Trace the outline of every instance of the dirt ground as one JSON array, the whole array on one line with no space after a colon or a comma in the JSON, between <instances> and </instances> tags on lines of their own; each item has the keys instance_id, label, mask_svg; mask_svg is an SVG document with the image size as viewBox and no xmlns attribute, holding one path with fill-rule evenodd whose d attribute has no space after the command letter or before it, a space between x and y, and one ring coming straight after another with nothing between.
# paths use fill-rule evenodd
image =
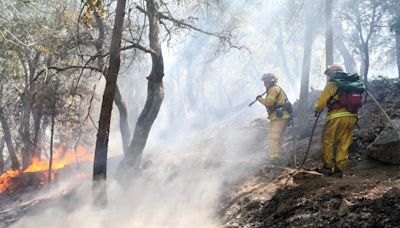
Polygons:
<instances>
[{"instance_id":1,"label":"dirt ground","mask_svg":"<svg viewBox=\"0 0 400 228\"><path fill-rule=\"evenodd\" d=\"M379 134L385 127L385 121L381 112L369 98L360 112L359 129L354 130L353 144L350 148L348 166L343 178L328 177L320 175L319 173L302 170L265 167L261 169L259 175L245 180L229 190L221 206L221 216L223 223L223 227L400 227L400 166L391 166L371 160L366 155L366 148ZM394 119L400 117L400 81L380 79L372 82L369 88L376 96L390 117ZM308 169L316 168L320 163L320 135L324 121L319 121L308 159L304 167ZM309 137L302 139L298 139L295 146L298 160L302 160ZM310 124L314 120L310 112Z\"/></svg>"},{"instance_id":2,"label":"dirt ground","mask_svg":"<svg viewBox=\"0 0 400 228\"><path fill-rule=\"evenodd\" d=\"M357 166L347 171L343 178L325 177L315 172L299 171L292 169L285 169L280 176L271 180L271 172L278 171L270 168L264 168L259 175L246 181L235 188L226 198L226 206L221 209L225 227L398 227L400 223L400 166L388 166L370 161L361 163Z\"/></svg>"}]
</instances>

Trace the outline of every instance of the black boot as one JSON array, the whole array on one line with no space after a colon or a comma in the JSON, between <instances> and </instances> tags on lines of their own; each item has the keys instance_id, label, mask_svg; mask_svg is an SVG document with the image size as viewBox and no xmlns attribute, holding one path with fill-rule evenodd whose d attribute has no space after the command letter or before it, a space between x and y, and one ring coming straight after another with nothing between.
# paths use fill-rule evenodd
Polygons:
<instances>
[{"instance_id":1,"label":"black boot","mask_svg":"<svg viewBox=\"0 0 400 228\"><path fill-rule=\"evenodd\" d=\"M321 167L323 168L318 168L316 171L326 176L332 176L333 174L333 168L329 168Z\"/></svg>"},{"instance_id":2,"label":"black boot","mask_svg":"<svg viewBox=\"0 0 400 228\"><path fill-rule=\"evenodd\" d=\"M334 177L339 178L343 178L343 171L336 167L335 167L334 171L332 175Z\"/></svg>"}]
</instances>

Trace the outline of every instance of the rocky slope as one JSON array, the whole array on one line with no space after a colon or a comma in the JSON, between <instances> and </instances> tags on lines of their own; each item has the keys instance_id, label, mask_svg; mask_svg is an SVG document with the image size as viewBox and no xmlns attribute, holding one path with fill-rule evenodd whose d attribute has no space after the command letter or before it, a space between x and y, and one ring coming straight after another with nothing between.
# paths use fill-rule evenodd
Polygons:
<instances>
[{"instance_id":1,"label":"rocky slope","mask_svg":"<svg viewBox=\"0 0 400 228\"><path fill-rule=\"evenodd\" d=\"M354 142L350 149L348 166L344 178L325 177L316 172L289 168L282 169L267 167L262 168L257 176L248 179L238 184L228 192L221 207L221 217L225 227L398 227L400 223L400 166L391 166L372 160L368 156L368 147L385 128L385 121L382 114L373 101L369 98L360 112L359 128L354 131ZM398 80L377 79L369 84L369 89L377 98L392 119L400 118L400 84ZM321 129L323 121L319 122L305 169L312 169L320 164L320 149L319 144ZM291 148L295 148L298 160L302 160L309 138L295 139ZM310 112L310 124L313 119L311 111Z\"/></svg>"}]
</instances>

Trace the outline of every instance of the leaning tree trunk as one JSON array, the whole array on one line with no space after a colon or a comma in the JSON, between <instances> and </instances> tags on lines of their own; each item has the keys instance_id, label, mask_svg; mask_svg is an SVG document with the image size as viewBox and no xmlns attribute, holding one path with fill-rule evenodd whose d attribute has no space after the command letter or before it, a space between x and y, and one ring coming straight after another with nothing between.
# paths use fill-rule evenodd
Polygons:
<instances>
[{"instance_id":1,"label":"leaning tree trunk","mask_svg":"<svg viewBox=\"0 0 400 228\"><path fill-rule=\"evenodd\" d=\"M116 87L114 101L119 111L120 129L122 141L122 145L124 154L127 153L131 135L129 127L128 118L128 113L127 109L126 104L123 99L117 84ZM99 30L99 36L95 44L96 49L99 55L102 56L105 52L103 47L105 36L105 27L103 22L96 10L94 13L96 22ZM97 62L98 68L103 70L103 74L106 79L106 70L105 68L104 57L99 57Z\"/></svg>"},{"instance_id":2,"label":"leaning tree trunk","mask_svg":"<svg viewBox=\"0 0 400 228\"><path fill-rule=\"evenodd\" d=\"M108 145L110 126L111 117L119 69L120 67L120 51L122 34L125 12L126 0L118 0L116 10L115 20L112 34L110 50L109 68L106 75L106 83L104 91L99 121L99 125L96 142L93 171L93 178L94 204L101 207L107 204L106 186L104 182L106 180L107 166L107 161Z\"/></svg>"},{"instance_id":3,"label":"leaning tree trunk","mask_svg":"<svg viewBox=\"0 0 400 228\"><path fill-rule=\"evenodd\" d=\"M0 120L3 130L4 135L4 139L6 143L10 158L11 162L11 168L14 170L16 170L20 168L20 164L17 157L15 153L15 150L12 141L12 137L10 128L4 114L4 112L2 108L0 108Z\"/></svg>"},{"instance_id":4,"label":"leaning tree trunk","mask_svg":"<svg viewBox=\"0 0 400 228\"><path fill-rule=\"evenodd\" d=\"M4 171L4 159L3 155L4 145L5 141L3 137L1 138L0 139L0 176Z\"/></svg>"},{"instance_id":5,"label":"leaning tree trunk","mask_svg":"<svg viewBox=\"0 0 400 228\"><path fill-rule=\"evenodd\" d=\"M125 103L123 99L118 86L116 88L114 101L119 111L119 122L121 134L123 150L123 151L125 155L128 151L131 135L129 127L128 118L128 111Z\"/></svg>"},{"instance_id":6,"label":"leaning tree trunk","mask_svg":"<svg viewBox=\"0 0 400 228\"><path fill-rule=\"evenodd\" d=\"M340 23L336 26L335 27L335 31L336 37L335 35L335 40L334 44L336 49L338 50L344 61L345 68L347 72L353 73L357 72L356 66L356 62L348 49L345 44L343 40L343 31Z\"/></svg>"},{"instance_id":7,"label":"leaning tree trunk","mask_svg":"<svg viewBox=\"0 0 400 228\"><path fill-rule=\"evenodd\" d=\"M128 153L124 158L122 165L128 165L130 169L137 170L140 166L142 154L147 141L150 130L159 112L164 96L164 88L163 84L164 68L160 37L160 28L159 19L157 15L157 10L155 0L146 0L147 10L147 14L149 21L149 40L150 48L155 52L151 54L152 62L152 68L149 76L147 77L148 81L148 92L146 102L136 124L133 136Z\"/></svg>"},{"instance_id":8,"label":"leaning tree trunk","mask_svg":"<svg viewBox=\"0 0 400 228\"><path fill-rule=\"evenodd\" d=\"M333 64L334 60L333 45L333 38L332 11L333 4L332 0L326 0L325 3L325 21L326 37L325 41L326 57L326 67L329 65Z\"/></svg>"},{"instance_id":9,"label":"leaning tree trunk","mask_svg":"<svg viewBox=\"0 0 400 228\"><path fill-rule=\"evenodd\" d=\"M305 131L308 126L307 115L308 104L309 84L310 70L312 50L313 40L313 19L312 15L311 10L309 10L305 26L304 44L303 61L301 79L300 95L299 104L299 120L297 121L299 125L299 134L304 136Z\"/></svg>"},{"instance_id":10,"label":"leaning tree trunk","mask_svg":"<svg viewBox=\"0 0 400 228\"><path fill-rule=\"evenodd\" d=\"M345 67L347 72L353 73L357 72L357 68L356 63L353 56L348 49L345 44L343 40L344 35L343 34L343 30L341 21L335 21L334 31L335 35L334 43L335 47L343 58Z\"/></svg>"}]
</instances>

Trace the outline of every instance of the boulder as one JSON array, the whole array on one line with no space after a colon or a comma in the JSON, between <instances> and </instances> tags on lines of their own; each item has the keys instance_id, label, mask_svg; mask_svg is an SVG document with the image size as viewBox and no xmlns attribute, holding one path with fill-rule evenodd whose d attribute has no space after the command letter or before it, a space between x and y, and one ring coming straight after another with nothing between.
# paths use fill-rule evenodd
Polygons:
<instances>
[{"instance_id":1,"label":"boulder","mask_svg":"<svg viewBox=\"0 0 400 228\"><path fill-rule=\"evenodd\" d=\"M368 156L376 160L389 164L396 165L400 165L400 140L396 133L394 129L390 127L386 127L378 136L367 148L367 152ZM393 122L399 132L400 130L400 119L393 120Z\"/></svg>"}]
</instances>

